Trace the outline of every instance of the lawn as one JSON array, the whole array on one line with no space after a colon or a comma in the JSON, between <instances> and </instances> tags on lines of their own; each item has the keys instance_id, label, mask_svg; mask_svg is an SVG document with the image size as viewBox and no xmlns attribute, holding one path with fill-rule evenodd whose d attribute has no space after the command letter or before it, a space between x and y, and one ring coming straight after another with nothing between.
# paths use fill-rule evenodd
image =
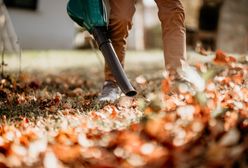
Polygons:
<instances>
[{"instance_id":1,"label":"lawn","mask_svg":"<svg viewBox=\"0 0 248 168\"><path fill-rule=\"evenodd\" d=\"M133 98L123 96L114 104L99 104L97 98L103 82L103 70L102 58L96 56L95 52L87 51L24 51L22 55L22 71L19 75L18 68L20 64L18 57L9 57L5 59L8 65L5 69L4 76L0 82L0 114L1 118L0 135L0 167L38 167L53 168L58 167L65 168L69 167L96 168L126 168L137 167L142 168L169 167L181 168L206 167L237 167L244 168L248 166L248 79L248 68L245 56L235 56L218 51L205 56L192 51L188 53L191 66L185 65L181 72L185 76L178 79L172 74L164 72L162 51L128 52L126 71L131 81L138 92L137 96ZM201 75L195 77L196 72Z\"/></svg>"}]
</instances>

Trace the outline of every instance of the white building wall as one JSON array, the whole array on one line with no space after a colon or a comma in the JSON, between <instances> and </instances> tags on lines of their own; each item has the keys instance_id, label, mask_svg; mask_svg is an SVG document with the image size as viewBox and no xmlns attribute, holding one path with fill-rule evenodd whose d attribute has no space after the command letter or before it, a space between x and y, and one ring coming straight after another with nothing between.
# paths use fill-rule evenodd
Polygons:
<instances>
[{"instance_id":1,"label":"white building wall","mask_svg":"<svg viewBox=\"0 0 248 168\"><path fill-rule=\"evenodd\" d=\"M66 12L66 8L67 0L38 0L38 8L36 11L32 11L19 9L9 9L9 13L21 45L23 49L68 49L73 47L74 28L74 24L73 23L68 16Z\"/></svg>"}]
</instances>

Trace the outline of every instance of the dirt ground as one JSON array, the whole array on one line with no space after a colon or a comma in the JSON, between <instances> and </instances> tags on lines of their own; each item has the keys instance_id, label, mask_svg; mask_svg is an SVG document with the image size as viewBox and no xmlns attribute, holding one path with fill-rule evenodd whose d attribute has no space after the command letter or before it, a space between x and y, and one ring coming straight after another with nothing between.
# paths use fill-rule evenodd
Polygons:
<instances>
[{"instance_id":1,"label":"dirt ground","mask_svg":"<svg viewBox=\"0 0 248 168\"><path fill-rule=\"evenodd\" d=\"M120 167L127 168L136 167L140 168L151 167L185 168L202 167L238 167L245 168L248 164L248 110L248 76L247 57L231 55L218 51L214 53L202 55L195 52L189 52L189 62L191 66L185 64L181 72L184 77L178 78L172 73L164 73L162 51L129 52L126 61L126 71L132 83L139 93L135 98L131 98L123 96L115 103L98 104L97 98L103 82L102 63L94 52L86 51L82 52L74 51L25 51L21 62L22 73L18 75L19 62L17 57L9 57L5 59L9 65L4 70L4 77L0 82L0 113L1 117L0 134L0 167L43 167L48 168L53 167L111 168Z\"/></svg>"}]
</instances>

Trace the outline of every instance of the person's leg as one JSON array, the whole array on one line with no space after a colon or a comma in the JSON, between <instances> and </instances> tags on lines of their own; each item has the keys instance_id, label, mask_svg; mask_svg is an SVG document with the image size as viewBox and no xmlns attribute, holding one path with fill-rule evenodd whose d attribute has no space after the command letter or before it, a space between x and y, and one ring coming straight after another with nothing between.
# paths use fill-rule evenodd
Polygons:
<instances>
[{"instance_id":1,"label":"person's leg","mask_svg":"<svg viewBox=\"0 0 248 168\"><path fill-rule=\"evenodd\" d=\"M185 17L184 9L180 0L154 0L157 4L159 10L158 15L161 22L163 36L164 56L165 64L166 68L171 68L175 70L181 66L181 60L185 60L186 58L186 36L185 27L184 23Z\"/></svg>"},{"instance_id":2,"label":"person's leg","mask_svg":"<svg viewBox=\"0 0 248 168\"><path fill-rule=\"evenodd\" d=\"M132 18L134 14L135 10L135 0L109 0L110 11L109 26L108 25L109 31L109 35L117 55L123 67L126 49L126 40L128 36L129 30L131 29L132 25ZM105 68L104 72L105 76L105 80L99 99L100 102L113 102L117 99L119 98L120 92L120 91L116 83L116 81L107 64L105 62Z\"/></svg>"},{"instance_id":3,"label":"person's leg","mask_svg":"<svg viewBox=\"0 0 248 168\"><path fill-rule=\"evenodd\" d=\"M134 14L135 10L135 0L109 0L110 9L109 28L109 33L113 46L122 65L124 65L124 61L126 49L126 40L128 36L128 33L132 26L132 18ZM110 81L115 81L115 80L108 66L108 65L105 64L105 80Z\"/></svg>"}]
</instances>

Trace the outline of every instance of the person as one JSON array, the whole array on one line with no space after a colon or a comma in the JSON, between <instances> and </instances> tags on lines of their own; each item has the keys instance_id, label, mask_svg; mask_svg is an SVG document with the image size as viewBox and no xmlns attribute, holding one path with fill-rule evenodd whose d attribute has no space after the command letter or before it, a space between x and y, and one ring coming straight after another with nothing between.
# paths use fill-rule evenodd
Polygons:
<instances>
[{"instance_id":1,"label":"person","mask_svg":"<svg viewBox=\"0 0 248 168\"><path fill-rule=\"evenodd\" d=\"M186 60L186 35L184 22L185 18L185 14L183 6L180 0L155 0L158 8L158 16L161 23L164 55L165 67L170 69L174 71L181 66L181 60ZM109 22L109 26L108 24L110 38L112 43L120 62L124 67L124 61L126 50L126 44L129 31L132 27L132 19L135 12L135 0L109 0L110 11ZM99 101L106 101L113 102L119 98L120 94L120 90L117 85L116 81L111 72L108 66L105 63L105 81L103 85L101 93L99 97Z\"/></svg>"}]
</instances>

